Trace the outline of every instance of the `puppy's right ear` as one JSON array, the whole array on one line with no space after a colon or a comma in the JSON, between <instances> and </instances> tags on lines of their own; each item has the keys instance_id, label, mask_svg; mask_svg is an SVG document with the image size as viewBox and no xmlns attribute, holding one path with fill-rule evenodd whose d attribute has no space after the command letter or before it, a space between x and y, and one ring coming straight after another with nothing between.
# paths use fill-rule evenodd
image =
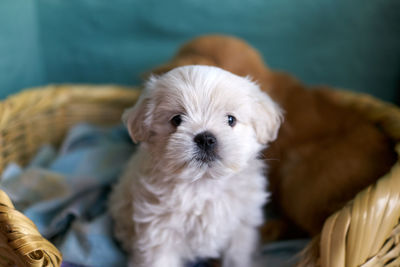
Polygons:
<instances>
[{"instance_id":1,"label":"puppy's right ear","mask_svg":"<svg viewBox=\"0 0 400 267\"><path fill-rule=\"evenodd\" d=\"M149 136L150 119L149 116L149 98L141 97L136 104L132 107L124 111L122 116L122 120L127 128L130 136L132 140L136 143L147 140Z\"/></svg>"},{"instance_id":2,"label":"puppy's right ear","mask_svg":"<svg viewBox=\"0 0 400 267\"><path fill-rule=\"evenodd\" d=\"M142 93L135 105L129 109L125 110L122 116L122 120L127 128L129 132L131 139L136 143L149 140L150 134L150 129L153 117L154 105L151 100L152 91L153 92L157 86L157 82L159 77L152 75L147 81L144 88Z\"/></svg>"}]
</instances>

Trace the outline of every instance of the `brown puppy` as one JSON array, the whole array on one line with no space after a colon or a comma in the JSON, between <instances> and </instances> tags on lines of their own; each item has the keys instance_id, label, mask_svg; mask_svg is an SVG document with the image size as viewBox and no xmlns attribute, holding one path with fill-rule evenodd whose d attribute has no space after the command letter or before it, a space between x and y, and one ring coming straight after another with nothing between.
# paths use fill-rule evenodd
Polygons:
<instances>
[{"instance_id":1,"label":"brown puppy","mask_svg":"<svg viewBox=\"0 0 400 267\"><path fill-rule=\"evenodd\" d=\"M319 233L326 218L335 211L339 209L357 193L388 171L396 159L390 140L375 126L358 114L334 103L324 88L315 88L311 91L293 77L284 73L271 71L265 66L259 53L244 42L232 37L211 35L197 38L184 45L170 62L154 70L153 73L162 73L179 66L197 64L218 66L238 75L245 76L249 75L259 82L263 90L267 91L285 110L285 121L282 126L277 140L264 153L269 166L270 189L273 195L273 201L282 213L286 221L290 221L312 236ZM288 228L281 220L279 223L271 221L264 229L264 240L270 240L285 236L280 231Z\"/></svg>"}]
</instances>

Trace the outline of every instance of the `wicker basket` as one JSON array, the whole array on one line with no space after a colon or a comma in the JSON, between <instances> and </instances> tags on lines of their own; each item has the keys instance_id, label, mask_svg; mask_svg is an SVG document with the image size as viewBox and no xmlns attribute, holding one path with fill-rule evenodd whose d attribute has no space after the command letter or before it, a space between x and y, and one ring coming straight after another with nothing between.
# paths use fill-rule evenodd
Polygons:
<instances>
[{"instance_id":1,"label":"wicker basket","mask_svg":"<svg viewBox=\"0 0 400 267\"><path fill-rule=\"evenodd\" d=\"M51 86L27 91L10 98L0 103L0 174L8 162L16 162L25 165L43 143L59 144L69 127L80 121L87 121L104 125L118 122L123 109L135 102L139 94L139 90L110 86ZM330 217L325 224L321 239L321 263L322 267L385 266L400 266L400 166L398 162L389 173L380 179L376 185L372 185L361 193L343 209ZM58 250L49 242L40 236L34 224L14 208L5 193L0 191L0 266L59 266L62 258ZM379 101L368 96L340 91L330 91L335 101L342 105L350 106L363 113L398 144L400 140L400 110L394 106ZM400 145L397 145L397 152L400 153Z\"/></svg>"}]
</instances>

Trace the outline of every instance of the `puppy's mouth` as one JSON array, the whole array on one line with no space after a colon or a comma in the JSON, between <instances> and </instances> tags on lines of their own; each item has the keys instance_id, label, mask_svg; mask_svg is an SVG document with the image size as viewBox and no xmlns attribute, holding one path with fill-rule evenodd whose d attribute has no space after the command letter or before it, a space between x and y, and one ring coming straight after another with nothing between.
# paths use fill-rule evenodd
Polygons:
<instances>
[{"instance_id":1,"label":"puppy's mouth","mask_svg":"<svg viewBox=\"0 0 400 267\"><path fill-rule=\"evenodd\" d=\"M201 165L205 164L209 166L211 166L213 162L214 162L220 159L220 158L216 152L214 151L210 152L198 150L195 154L193 158L193 160L201 164Z\"/></svg>"}]
</instances>

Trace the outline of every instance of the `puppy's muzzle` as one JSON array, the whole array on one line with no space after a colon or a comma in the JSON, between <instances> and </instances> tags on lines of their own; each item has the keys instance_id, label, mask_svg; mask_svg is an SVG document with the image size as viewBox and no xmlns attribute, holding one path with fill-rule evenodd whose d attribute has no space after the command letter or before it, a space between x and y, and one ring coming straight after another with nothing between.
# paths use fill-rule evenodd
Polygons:
<instances>
[{"instance_id":1,"label":"puppy's muzzle","mask_svg":"<svg viewBox=\"0 0 400 267\"><path fill-rule=\"evenodd\" d=\"M194 137L194 141L196 144L198 148L197 154L196 155L196 159L205 163L210 162L216 159L216 154L217 140L215 136L211 133L207 131L198 134Z\"/></svg>"}]
</instances>

